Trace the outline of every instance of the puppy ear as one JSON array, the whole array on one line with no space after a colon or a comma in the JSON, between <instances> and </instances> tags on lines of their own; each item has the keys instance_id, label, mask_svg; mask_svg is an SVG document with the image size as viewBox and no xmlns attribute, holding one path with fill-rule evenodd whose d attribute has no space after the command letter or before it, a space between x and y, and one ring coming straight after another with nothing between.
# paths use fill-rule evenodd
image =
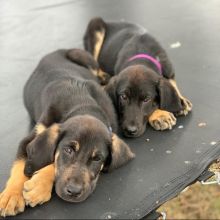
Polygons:
<instances>
[{"instance_id":1,"label":"puppy ear","mask_svg":"<svg viewBox=\"0 0 220 220\"><path fill-rule=\"evenodd\" d=\"M118 83L118 76L113 76L115 77L112 77L108 83L104 88L106 92L107 92L111 99L116 109L117 109L118 102L117 99L117 94L116 94Z\"/></svg>"},{"instance_id":2,"label":"puppy ear","mask_svg":"<svg viewBox=\"0 0 220 220\"><path fill-rule=\"evenodd\" d=\"M135 154L132 152L127 144L115 134L113 132L112 139L112 143L110 149L110 157L106 164L104 168L104 171L108 171L109 172L113 170L118 168L118 167L122 166L135 157Z\"/></svg>"},{"instance_id":3,"label":"puppy ear","mask_svg":"<svg viewBox=\"0 0 220 220\"><path fill-rule=\"evenodd\" d=\"M41 126L36 127L36 136L34 140L28 145L26 150L27 154L27 161L24 172L26 176L30 176L36 171L53 162L54 160L54 155L59 137L60 135L60 126L57 124L53 124L48 128L44 128Z\"/></svg>"},{"instance_id":4,"label":"puppy ear","mask_svg":"<svg viewBox=\"0 0 220 220\"><path fill-rule=\"evenodd\" d=\"M158 87L159 94L160 100L160 108L167 111L175 113L181 111L183 107L181 103L181 101L175 89L168 80L162 78L162 79L159 80Z\"/></svg>"},{"instance_id":5,"label":"puppy ear","mask_svg":"<svg viewBox=\"0 0 220 220\"><path fill-rule=\"evenodd\" d=\"M96 70L97 71L99 67L98 63L95 60L91 54L84 50L80 49L72 49L66 52L68 53L66 54L67 58L74 62L78 64L94 71Z\"/></svg>"}]
</instances>

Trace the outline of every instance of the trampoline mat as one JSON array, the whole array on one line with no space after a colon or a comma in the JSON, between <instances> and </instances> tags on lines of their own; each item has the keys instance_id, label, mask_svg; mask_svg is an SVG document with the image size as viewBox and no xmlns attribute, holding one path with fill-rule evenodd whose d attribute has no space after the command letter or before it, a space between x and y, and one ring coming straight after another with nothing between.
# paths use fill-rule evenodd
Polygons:
<instances>
[{"instance_id":1,"label":"trampoline mat","mask_svg":"<svg viewBox=\"0 0 220 220\"><path fill-rule=\"evenodd\" d=\"M153 1L137 0L110 0L68 0L31 1L25 0L2 0L0 10L0 117L1 122L0 131L0 143L1 147L0 160L0 190L3 190L6 181L17 150L18 143L27 132L28 128L28 116L22 102L22 91L24 84L42 56L59 48L65 48L82 47L82 36L89 20L95 16L101 16L107 20L124 20L139 23L148 29L163 45L173 61L176 71L177 81L183 94L191 100L194 105L193 112L186 117L178 118L177 124L172 131L155 131L148 126L144 135L135 139L125 139L136 154L136 158L127 165L109 174L102 174L94 193L84 202L77 204L68 203L60 199L54 194L51 201L43 205L32 208L26 208L25 212L15 218L44 219L91 218L95 219L106 218L141 218L180 192L188 185L196 180L212 161L218 158L220 154L220 147L218 143L220 131L219 125L220 117L220 98L219 94L220 84L220 79L219 75L220 63L216 61L219 56L219 44L220 34L218 22L220 18L219 9L220 1L193 1L157 0Z\"/></svg>"}]
</instances>

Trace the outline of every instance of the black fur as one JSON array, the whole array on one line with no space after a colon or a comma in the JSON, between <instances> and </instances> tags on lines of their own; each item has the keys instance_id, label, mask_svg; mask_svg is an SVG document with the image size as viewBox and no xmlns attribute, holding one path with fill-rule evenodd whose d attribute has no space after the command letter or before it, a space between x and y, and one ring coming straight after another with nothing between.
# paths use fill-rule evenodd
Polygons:
<instances>
[{"instance_id":1,"label":"black fur","mask_svg":"<svg viewBox=\"0 0 220 220\"><path fill-rule=\"evenodd\" d=\"M108 171L108 167L114 169L126 163L134 156L127 145L121 140L123 144L118 144L118 150L117 157L114 157L115 146L112 138L117 130L117 126L116 115L111 100L96 81L96 79L89 69L96 69L98 65L89 53L78 49L69 51L65 50L59 50L48 55L43 58L27 82L24 89L24 102L32 121L45 126L41 133L37 134L35 130L31 131L29 135L22 141L18 151L17 157L26 159L26 164L24 172L27 176L31 176L34 172L54 161L56 155L55 168L56 166L56 191L59 196L67 201L76 202L82 201L88 197L95 188L99 174L103 165Z\"/></svg>"},{"instance_id":2,"label":"black fur","mask_svg":"<svg viewBox=\"0 0 220 220\"><path fill-rule=\"evenodd\" d=\"M180 98L175 90L168 80L175 78L174 70L170 61L165 51L157 41L152 36L148 34L144 28L138 25L125 22L106 22L101 18L95 18L90 21L84 36L84 45L86 50L93 54L95 33L101 29L105 29L105 35L102 47L98 57L98 61L101 69L105 72L109 73L112 77L109 83L106 87L106 90L112 99L119 116L120 124L123 132L126 136L133 137L139 136L145 131L145 127L148 118L153 111L159 108L170 112L177 113L181 111L183 107ZM137 59L132 61L128 61L129 58L140 53L144 53L156 58L158 58L162 66L162 74L161 76L156 66L151 61L144 59ZM119 98L126 96L126 100Z\"/></svg>"}]
</instances>

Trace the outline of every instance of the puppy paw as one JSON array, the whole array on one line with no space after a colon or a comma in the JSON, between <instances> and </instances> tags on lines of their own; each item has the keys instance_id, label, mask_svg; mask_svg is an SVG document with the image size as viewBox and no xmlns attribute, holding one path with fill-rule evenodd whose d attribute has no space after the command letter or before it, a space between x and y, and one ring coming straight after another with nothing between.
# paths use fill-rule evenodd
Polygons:
<instances>
[{"instance_id":1,"label":"puppy paw","mask_svg":"<svg viewBox=\"0 0 220 220\"><path fill-rule=\"evenodd\" d=\"M184 97L182 97L181 100L181 102L183 106L183 110L182 110L175 115L179 116L182 115L186 116L189 112L191 112L193 106L191 102L187 99Z\"/></svg>"},{"instance_id":2,"label":"puppy paw","mask_svg":"<svg viewBox=\"0 0 220 220\"><path fill-rule=\"evenodd\" d=\"M50 200L55 176L55 169L53 164L51 164L41 169L29 180L24 183L23 194L25 201L26 205L33 207L39 204L42 204Z\"/></svg>"},{"instance_id":3,"label":"puppy paw","mask_svg":"<svg viewBox=\"0 0 220 220\"><path fill-rule=\"evenodd\" d=\"M155 110L149 118L149 122L152 127L156 130L161 130L172 129L172 128L176 123L176 119L173 113L166 111L158 109L159 110Z\"/></svg>"},{"instance_id":4,"label":"puppy paw","mask_svg":"<svg viewBox=\"0 0 220 220\"><path fill-rule=\"evenodd\" d=\"M0 194L0 216L4 217L9 216L13 216L24 211L25 207L25 202L21 191L15 189L9 188L5 187L7 188Z\"/></svg>"},{"instance_id":5,"label":"puppy paw","mask_svg":"<svg viewBox=\"0 0 220 220\"><path fill-rule=\"evenodd\" d=\"M32 207L34 207L39 204L42 204L50 200L51 199L51 195L53 183L51 184L47 179L43 179L41 176L41 175L36 174L29 180L24 183L23 196L25 200L26 205L28 205Z\"/></svg>"}]
</instances>

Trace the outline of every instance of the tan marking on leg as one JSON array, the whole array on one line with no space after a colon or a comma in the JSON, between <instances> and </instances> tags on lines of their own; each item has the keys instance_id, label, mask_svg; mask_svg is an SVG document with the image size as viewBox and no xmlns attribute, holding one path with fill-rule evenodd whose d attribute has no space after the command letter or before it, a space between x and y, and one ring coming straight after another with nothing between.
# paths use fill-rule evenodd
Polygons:
<instances>
[{"instance_id":1,"label":"tan marking on leg","mask_svg":"<svg viewBox=\"0 0 220 220\"><path fill-rule=\"evenodd\" d=\"M106 85L108 82L110 78L110 75L109 74L105 72L100 69L97 70L91 69L90 70L94 76L96 76L99 80L101 85Z\"/></svg>"},{"instance_id":2,"label":"tan marking on leg","mask_svg":"<svg viewBox=\"0 0 220 220\"><path fill-rule=\"evenodd\" d=\"M161 130L172 129L172 128L176 123L176 119L173 113L166 111L158 109L151 114L148 120L151 126L156 130Z\"/></svg>"},{"instance_id":3,"label":"tan marking on leg","mask_svg":"<svg viewBox=\"0 0 220 220\"><path fill-rule=\"evenodd\" d=\"M41 123L40 123L36 125L35 128L36 135L38 135L45 131L47 128Z\"/></svg>"},{"instance_id":4,"label":"tan marking on leg","mask_svg":"<svg viewBox=\"0 0 220 220\"><path fill-rule=\"evenodd\" d=\"M31 205L29 206L33 207L39 204L42 204L50 200L51 196L52 189L55 178L55 169L54 164L51 164L39 170L30 180L25 182L24 185L23 195L26 203L26 205Z\"/></svg>"},{"instance_id":5,"label":"tan marking on leg","mask_svg":"<svg viewBox=\"0 0 220 220\"><path fill-rule=\"evenodd\" d=\"M181 100L181 102L183 105L184 109L182 110L178 113L176 114L179 115L187 115L192 109L192 103L186 98L182 96L178 88L175 80L171 79L169 79L169 81L171 84L175 89L177 93Z\"/></svg>"},{"instance_id":6,"label":"tan marking on leg","mask_svg":"<svg viewBox=\"0 0 220 220\"><path fill-rule=\"evenodd\" d=\"M11 174L10 177L7 182L6 186L4 190L0 195L0 216L12 216L24 211L25 207L25 202L22 193L24 182L28 180L29 178L24 175L24 173L25 161L21 159L16 161L15 161L11 170Z\"/></svg>"},{"instance_id":7,"label":"tan marking on leg","mask_svg":"<svg viewBox=\"0 0 220 220\"><path fill-rule=\"evenodd\" d=\"M106 78L106 74L107 76L108 74L100 69L99 68L98 75L101 79L105 79Z\"/></svg>"},{"instance_id":8,"label":"tan marking on leg","mask_svg":"<svg viewBox=\"0 0 220 220\"><path fill-rule=\"evenodd\" d=\"M101 81L102 82L106 84L107 84L110 78L110 75L109 74L105 72L100 69L99 68L98 75L98 76Z\"/></svg>"},{"instance_id":9,"label":"tan marking on leg","mask_svg":"<svg viewBox=\"0 0 220 220\"><path fill-rule=\"evenodd\" d=\"M90 68L89 70L91 71L94 76L98 77L98 69L94 69Z\"/></svg>"},{"instance_id":10,"label":"tan marking on leg","mask_svg":"<svg viewBox=\"0 0 220 220\"><path fill-rule=\"evenodd\" d=\"M177 84L175 80L171 79L169 79L169 81L171 84L175 89L177 93L180 98L184 98L181 94L177 86Z\"/></svg>"},{"instance_id":11,"label":"tan marking on leg","mask_svg":"<svg viewBox=\"0 0 220 220\"><path fill-rule=\"evenodd\" d=\"M96 43L95 44L93 54L95 60L98 61L98 57L102 46L104 41L105 34L105 30L103 29L100 31L95 32Z\"/></svg>"}]
</instances>

